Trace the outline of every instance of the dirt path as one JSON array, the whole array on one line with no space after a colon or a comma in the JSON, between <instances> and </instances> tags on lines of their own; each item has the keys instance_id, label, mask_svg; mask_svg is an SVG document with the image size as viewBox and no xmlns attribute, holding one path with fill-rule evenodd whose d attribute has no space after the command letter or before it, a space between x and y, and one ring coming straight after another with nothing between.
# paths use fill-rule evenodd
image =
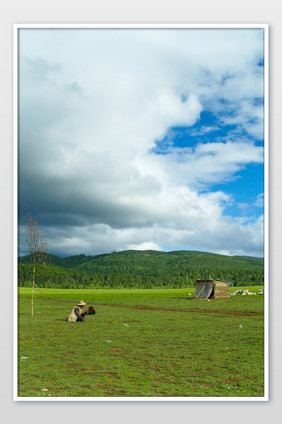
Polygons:
<instances>
[{"instance_id":1,"label":"dirt path","mask_svg":"<svg viewBox=\"0 0 282 424\"><path fill-rule=\"evenodd\" d=\"M186 313L205 313L226 315L245 316L263 316L264 314L263 312L245 311L213 310L191 309L187 310L181 309L163 308L146 306L142 307L143 306L137 307L126 305L119 305L101 304L97 304L97 306L108 307L120 308L124 308L136 310L140 310L161 311L175 312Z\"/></svg>"}]
</instances>

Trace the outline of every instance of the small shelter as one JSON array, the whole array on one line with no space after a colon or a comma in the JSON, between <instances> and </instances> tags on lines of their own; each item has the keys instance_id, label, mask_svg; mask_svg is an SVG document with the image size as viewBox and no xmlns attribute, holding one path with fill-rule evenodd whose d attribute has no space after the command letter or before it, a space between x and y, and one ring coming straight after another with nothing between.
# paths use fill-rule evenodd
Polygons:
<instances>
[{"instance_id":1,"label":"small shelter","mask_svg":"<svg viewBox=\"0 0 282 424\"><path fill-rule=\"evenodd\" d=\"M205 280L197 279L196 281L195 298L206 299L222 298L226 298L230 297L230 287L231 283L229 282L227 282L210 278Z\"/></svg>"}]
</instances>

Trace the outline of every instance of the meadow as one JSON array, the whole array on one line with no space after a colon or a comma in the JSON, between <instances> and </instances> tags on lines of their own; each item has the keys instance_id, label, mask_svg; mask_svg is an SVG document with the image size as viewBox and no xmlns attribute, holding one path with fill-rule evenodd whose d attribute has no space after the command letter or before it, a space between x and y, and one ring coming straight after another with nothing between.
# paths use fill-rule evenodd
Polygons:
<instances>
[{"instance_id":1,"label":"meadow","mask_svg":"<svg viewBox=\"0 0 282 424\"><path fill-rule=\"evenodd\" d=\"M31 317L30 304L31 288L19 288L18 295L18 396L58 398L73 397L121 397L155 397L159 398L176 397L264 397L264 296L232 296L227 299L200 300L194 299L194 288L176 289L44 289L35 291L34 316ZM86 316L85 322L69 323L65 320L68 313L81 298L96 308L96 316ZM262 287L242 287L256 293Z\"/></svg>"}]
</instances>

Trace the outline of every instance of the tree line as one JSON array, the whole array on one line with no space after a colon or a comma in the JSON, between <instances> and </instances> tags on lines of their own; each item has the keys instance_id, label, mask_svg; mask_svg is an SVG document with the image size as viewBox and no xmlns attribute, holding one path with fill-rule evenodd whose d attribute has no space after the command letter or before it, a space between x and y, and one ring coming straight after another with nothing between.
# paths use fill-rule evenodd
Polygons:
<instances>
[{"instance_id":1,"label":"tree line","mask_svg":"<svg viewBox=\"0 0 282 424\"><path fill-rule=\"evenodd\" d=\"M171 273L167 271L160 275L154 275L147 273L134 274L129 272L117 273L106 272L92 273L81 272L76 269L70 269L48 264L46 265L41 264L37 266L36 285L40 287L61 288L143 288L166 287L172 288L193 287L197 278L203 279L211 277L231 282L233 286L250 286L263 285L263 270L250 270L249 268L235 269L223 269L219 267L208 267L192 268L188 270ZM18 264L18 282L19 286L30 286L30 281L32 281L32 267L28 264Z\"/></svg>"}]
</instances>

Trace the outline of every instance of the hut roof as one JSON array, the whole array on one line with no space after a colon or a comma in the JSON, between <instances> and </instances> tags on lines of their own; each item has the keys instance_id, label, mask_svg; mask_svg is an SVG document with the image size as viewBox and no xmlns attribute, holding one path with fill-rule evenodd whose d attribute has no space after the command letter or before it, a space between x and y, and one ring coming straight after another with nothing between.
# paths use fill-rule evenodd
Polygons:
<instances>
[{"instance_id":1,"label":"hut roof","mask_svg":"<svg viewBox=\"0 0 282 424\"><path fill-rule=\"evenodd\" d=\"M227 281L215 279L210 278L208 279L196 279L196 282L203 283L217 282L221 282L225 283L229 285L233 284L232 283Z\"/></svg>"}]
</instances>

